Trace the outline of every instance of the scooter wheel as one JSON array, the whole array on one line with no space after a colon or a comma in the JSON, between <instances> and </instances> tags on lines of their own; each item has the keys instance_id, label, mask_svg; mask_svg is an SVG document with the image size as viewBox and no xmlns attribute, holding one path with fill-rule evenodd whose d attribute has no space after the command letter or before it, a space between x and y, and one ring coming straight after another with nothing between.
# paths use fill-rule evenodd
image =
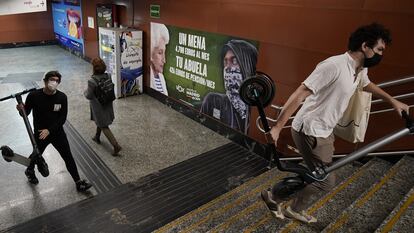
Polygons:
<instances>
[{"instance_id":1,"label":"scooter wheel","mask_svg":"<svg viewBox=\"0 0 414 233\"><path fill-rule=\"evenodd\" d=\"M5 161L10 162L12 162L12 160L5 158L8 157L12 157L14 156L14 152L13 151L10 147L6 146L3 146L0 148L2 152L1 152Z\"/></svg>"},{"instance_id":2,"label":"scooter wheel","mask_svg":"<svg viewBox=\"0 0 414 233\"><path fill-rule=\"evenodd\" d=\"M240 98L244 101L243 102L250 106L257 106L257 97L264 107L268 106L272 101L275 94L275 85L272 79L266 74L261 72L257 72L255 76L249 78L243 81L239 89Z\"/></svg>"},{"instance_id":3,"label":"scooter wheel","mask_svg":"<svg viewBox=\"0 0 414 233\"><path fill-rule=\"evenodd\" d=\"M305 187L304 181L298 176L294 177L288 177L284 178L281 182L278 183L275 189L275 194L280 198L284 200L289 200L292 196Z\"/></svg>"}]
</instances>

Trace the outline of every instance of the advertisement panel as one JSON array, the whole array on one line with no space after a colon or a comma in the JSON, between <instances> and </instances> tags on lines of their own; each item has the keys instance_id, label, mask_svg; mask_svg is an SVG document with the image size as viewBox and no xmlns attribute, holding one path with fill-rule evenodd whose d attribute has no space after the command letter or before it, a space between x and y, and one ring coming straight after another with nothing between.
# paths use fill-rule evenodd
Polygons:
<instances>
[{"instance_id":1,"label":"advertisement panel","mask_svg":"<svg viewBox=\"0 0 414 233\"><path fill-rule=\"evenodd\" d=\"M258 51L258 42L234 37L187 29L155 23L151 23L151 53L150 58L151 62L150 79L151 88L197 109L202 113L213 117L232 128L247 134L249 126L250 108L240 100L238 90L243 80L255 74Z\"/></svg>"},{"instance_id":2,"label":"advertisement panel","mask_svg":"<svg viewBox=\"0 0 414 233\"><path fill-rule=\"evenodd\" d=\"M120 34L121 66L121 92L123 96L129 96L138 94L143 92L142 85L143 67L142 56L142 31L124 31Z\"/></svg>"},{"instance_id":3,"label":"advertisement panel","mask_svg":"<svg viewBox=\"0 0 414 233\"><path fill-rule=\"evenodd\" d=\"M0 15L8 15L25 13L29 13L47 11L47 1L45 0L29 0L31 1L23 0L1 0L0 3Z\"/></svg>"},{"instance_id":4,"label":"advertisement panel","mask_svg":"<svg viewBox=\"0 0 414 233\"><path fill-rule=\"evenodd\" d=\"M83 54L83 46L82 23L82 16L81 9L80 0L52 0L52 9L54 28L55 35L57 40L64 46L78 54Z\"/></svg>"},{"instance_id":5,"label":"advertisement panel","mask_svg":"<svg viewBox=\"0 0 414 233\"><path fill-rule=\"evenodd\" d=\"M143 92L143 88L142 84L143 78L143 59L142 54L143 32L134 29L122 28L111 28L99 27L99 50L100 56L105 62L107 66L107 72L111 74L112 79L115 85L115 94L117 98L139 94Z\"/></svg>"}]
</instances>

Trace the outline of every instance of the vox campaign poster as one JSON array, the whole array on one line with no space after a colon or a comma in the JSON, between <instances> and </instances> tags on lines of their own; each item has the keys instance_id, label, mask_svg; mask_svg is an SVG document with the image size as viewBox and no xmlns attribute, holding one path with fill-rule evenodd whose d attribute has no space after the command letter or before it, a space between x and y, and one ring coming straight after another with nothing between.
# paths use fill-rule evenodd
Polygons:
<instances>
[{"instance_id":1,"label":"vox campaign poster","mask_svg":"<svg viewBox=\"0 0 414 233\"><path fill-rule=\"evenodd\" d=\"M78 53L83 54L83 44L82 25L81 0L52 0L52 10L54 27L55 37L61 44L69 49Z\"/></svg>"},{"instance_id":2,"label":"vox campaign poster","mask_svg":"<svg viewBox=\"0 0 414 233\"><path fill-rule=\"evenodd\" d=\"M247 134L249 123L249 108L240 98L238 90L243 80L255 74L258 52L258 42L229 36L176 27L157 23L151 23L151 52L150 59L151 63L150 78L151 88L173 98L177 99L191 106L233 128Z\"/></svg>"}]
</instances>

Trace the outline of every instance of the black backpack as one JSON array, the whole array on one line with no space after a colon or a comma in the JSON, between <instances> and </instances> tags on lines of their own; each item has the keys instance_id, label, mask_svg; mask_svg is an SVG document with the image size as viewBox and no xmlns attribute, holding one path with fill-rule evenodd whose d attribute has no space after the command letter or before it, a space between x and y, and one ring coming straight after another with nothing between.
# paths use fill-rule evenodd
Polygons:
<instances>
[{"instance_id":1,"label":"black backpack","mask_svg":"<svg viewBox=\"0 0 414 233\"><path fill-rule=\"evenodd\" d=\"M101 77L98 81L98 79L94 77L92 77L95 81L97 84L97 86L95 90L95 95L98 100L101 104L102 105L106 105L112 102L116 99L114 91L114 85L112 82L111 78L107 75L105 77Z\"/></svg>"}]
</instances>

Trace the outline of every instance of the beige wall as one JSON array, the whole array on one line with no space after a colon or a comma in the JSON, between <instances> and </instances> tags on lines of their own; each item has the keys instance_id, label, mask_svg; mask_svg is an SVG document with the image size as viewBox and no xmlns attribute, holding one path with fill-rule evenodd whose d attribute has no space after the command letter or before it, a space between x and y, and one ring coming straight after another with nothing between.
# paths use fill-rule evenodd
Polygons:
<instances>
[{"instance_id":1,"label":"beige wall","mask_svg":"<svg viewBox=\"0 0 414 233\"><path fill-rule=\"evenodd\" d=\"M8 43L29 42L33 42L50 40L54 39L53 27L53 23L51 9L51 5L50 1L47 1L48 6L46 7L48 8L47 12L28 13L22 14L6 15L0 16L0 44Z\"/></svg>"}]
</instances>

